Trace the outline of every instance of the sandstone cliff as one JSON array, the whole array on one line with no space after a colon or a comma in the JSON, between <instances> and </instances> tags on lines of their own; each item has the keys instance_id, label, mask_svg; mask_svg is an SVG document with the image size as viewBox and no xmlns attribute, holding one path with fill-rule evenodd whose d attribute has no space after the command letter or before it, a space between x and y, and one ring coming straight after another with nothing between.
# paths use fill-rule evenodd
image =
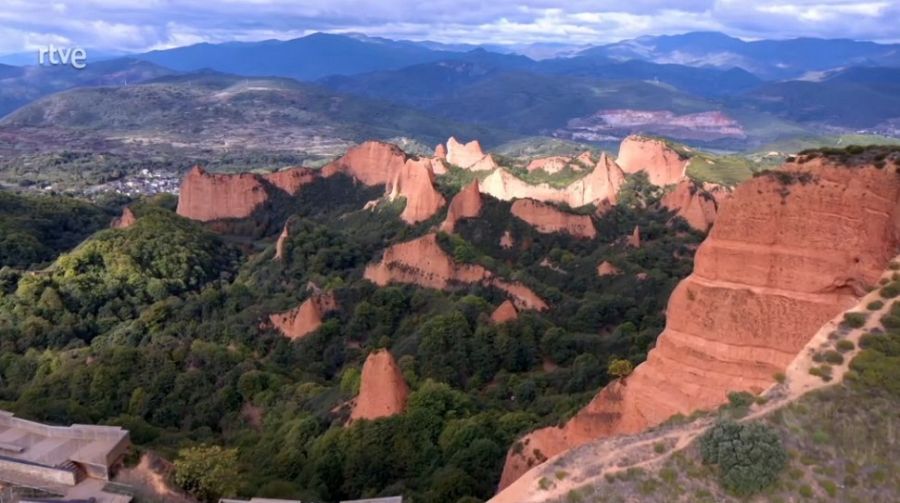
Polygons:
<instances>
[{"instance_id":1,"label":"sandstone cliff","mask_svg":"<svg viewBox=\"0 0 900 503\"><path fill-rule=\"evenodd\" d=\"M360 384L360 390L351 414L351 422L356 420L365 419L370 420L400 414L405 410L409 391L408 387L399 368L390 352L383 349L369 354L363 366Z\"/></svg>"},{"instance_id":2,"label":"sandstone cliff","mask_svg":"<svg viewBox=\"0 0 900 503\"><path fill-rule=\"evenodd\" d=\"M674 212L685 220L693 228L703 232L707 232L715 220L720 203L714 194L688 179L684 179L678 183L672 191L664 195L661 201L662 206ZM716 191L720 196L720 200L724 201L727 193L722 189Z\"/></svg>"},{"instance_id":3,"label":"sandstone cliff","mask_svg":"<svg viewBox=\"0 0 900 503\"><path fill-rule=\"evenodd\" d=\"M177 211L179 215L195 220L206 222L217 220L250 217L254 211L269 199L268 187L261 176L249 173L235 174L212 174L195 165L183 179L180 190Z\"/></svg>"},{"instance_id":4,"label":"sandstone cliff","mask_svg":"<svg viewBox=\"0 0 900 503\"><path fill-rule=\"evenodd\" d=\"M900 230L900 181L895 166L886 168L836 166L819 159L804 163L786 165L778 175L763 175L742 184L722 207L714 227L696 254L694 272L677 286L669 300L666 327L647 359L624 381L614 382L599 392L595 398L563 427L551 427L533 432L521 440L521 449L510 449L500 487L510 484L530 467L565 450L597 438L637 432L660 423L675 414L711 408L724 402L729 391L745 390L758 392L773 383L773 374L783 370L821 325L853 304L873 284L898 249Z\"/></svg>"},{"instance_id":5,"label":"sandstone cliff","mask_svg":"<svg viewBox=\"0 0 900 503\"><path fill-rule=\"evenodd\" d=\"M368 186L385 185L387 195L392 198L403 196L406 200L406 207L400 217L405 221L411 224L426 220L435 214L445 203L444 197L433 187L433 172L430 159L414 159L410 157L397 146L377 141L368 141L351 149L343 156L323 168L322 175L328 177L341 173L348 175Z\"/></svg>"},{"instance_id":6,"label":"sandstone cliff","mask_svg":"<svg viewBox=\"0 0 900 503\"><path fill-rule=\"evenodd\" d=\"M552 156L549 157L533 159L526 167L527 171L542 170L550 174L557 173L561 171L572 162L572 158L563 156ZM573 163L573 167L578 168Z\"/></svg>"},{"instance_id":7,"label":"sandstone cliff","mask_svg":"<svg viewBox=\"0 0 900 503\"><path fill-rule=\"evenodd\" d=\"M321 326L323 316L338 307L334 296L330 293L314 293L297 307L287 312L269 315L270 321L282 334L291 339L301 338L313 332Z\"/></svg>"},{"instance_id":8,"label":"sandstone cliff","mask_svg":"<svg viewBox=\"0 0 900 503\"><path fill-rule=\"evenodd\" d=\"M289 238L289 231L290 219L284 225L282 231L277 239L276 244L276 251L274 256L274 260L282 260L285 255L287 239Z\"/></svg>"},{"instance_id":9,"label":"sandstone cliff","mask_svg":"<svg viewBox=\"0 0 900 503\"><path fill-rule=\"evenodd\" d=\"M317 176L318 171L309 168L297 167L262 175L265 180L290 195L295 195L299 192L300 188L313 182Z\"/></svg>"},{"instance_id":10,"label":"sandstone cliff","mask_svg":"<svg viewBox=\"0 0 900 503\"><path fill-rule=\"evenodd\" d=\"M542 233L566 233L578 238L589 239L596 237L596 230L589 215L577 215L564 212L548 204L528 199L519 199L513 203L510 210L513 215L529 224Z\"/></svg>"},{"instance_id":11,"label":"sandstone cliff","mask_svg":"<svg viewBox=\"0 0 900 503\"><path fill-rule=\"evenodd\" d=\"M624 181L624 174L617 164L603 154L591 173L560 190L545 183L532 185L520 179L503 169L496 170L481 182L481 192L502 200L524 199L528 198L545 202L563 203L575 208L590 204L599 204L605 201L615 204L619 190Z\"/></svg>"},{"instance_id":12,"label":"sandstone cliff","mask_svg":"<svg viewBox=\"0 0 900 503\"><path fill-rule=\"evenodd\" d=\"M597 268L597 272L598 276L605 276L616 275L620 273L620 270L608 261L603 261Z\"/></svg>"},{"instance_id":13,"label":"sandstone cliff","mask_svg":"<svg viewBox=\"0 0 900 503\"><path fill-rule=\"evenodd\" d=\"M460 219L477 217L481 212L483 205L481 194L479 188L478 180L476 179L454 196L449 205L447 215L440 227L441 231L450 233L454 232L455 225Z\"/></svg>"},{"instance_id":14,"label":"sandstone cliff","mask_svg":"<svg viewBox=\"0 0 900 503\"><path fill-rule=\"evenodd\" d=\"M678 182L685 176L685 172L689 159L672 148L662 140L632 135L625 138L621 144L617 161L618 165L627 173L631 174L640 171L646 172L650 182L659 186L671 185Z\"/></svg>"},{"instance_id":15,"label":"sandstone cliff","mask_svg":"<svg viewBox=\"0 0 900 503\"><path fill-rule=\"evenodd\" d=\"M520 283L508 282L497 277L490 271L477 264L456 264L440 247L435 234L431 233L413 240L391 246L385 251L381 261L367 266L363 277L382 287L391 283L407 283L435 289L448 290L460 285L478 283L500 289L509 295L518 309L545 310L548 306L535 293Z\"/></svg>"},{"instance_id":16,"label":"sandstone cliff","mask_svg":"<svg viewBox=\"0 0 900 503\"><path fill-rule=\"evenodd\" d=\"M492 156L484 153L479 141L475 140L469 142L465 144L460 143L453 136L447 141L445 159L450 163L464 169L475 171L486 171L496 169L497 165ZM443 153L438 149L435 150L436 157L441 157L437 154Z\"/></svg>"},{"instance_id":17,"label":"sandstone cliff","mask_svg":"<svg viewBox=\"0 0 900 503\"><path fill-rule=\"evenodd\" d=\"M493 323L500 324L516 320L518 317L518 312L512 302L508 300L506 300L493 311L490 318Z\"/></svg>"},{"instance_id":18,"label":"sandstone cliff","mask_svg":"<svg viewBox=\"0 0 900 503\"><path fill-rule=\"evenodd\" d=\"M113 219L111 223L111 228L125 229L136 223L137 219L135 215L132 210L128 207L124 207L120 216Z\"/></svg>"}]
</instances>

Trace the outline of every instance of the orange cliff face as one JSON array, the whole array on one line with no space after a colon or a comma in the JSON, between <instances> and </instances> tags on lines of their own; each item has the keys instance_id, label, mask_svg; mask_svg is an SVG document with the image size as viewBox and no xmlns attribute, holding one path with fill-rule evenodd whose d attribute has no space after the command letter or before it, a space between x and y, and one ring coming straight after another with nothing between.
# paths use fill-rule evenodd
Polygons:
<instances>
[{"instance_id":1,"label":"orange cliff face","mask_svg":"<svg viewBox=\"0 0 900 503\"><path fill-rule=\"evenodd\" d=\"M407 242L396 244L386 249L380 262L368 265L363 273L365 278L380 286L384 286L393 283L407 283L440 290L448 290L462 284L471 284L478 283L497 288L508 294L519 309L543 310L548 308L545 302L527 287L519 283L504 281L480 265L474 264L456 264L443 250L438 243L436 234L432 233Z\"/></svg>"},{"instance_id":2,"label":"orange cliff face","mask_svg":"<svg viewBox=\"0 0 900 503\"><path fill-rule=\"evenodd\" d=\"M177 214L191 219L206 222L224 219L249 218L256 209L265 203L269 197L268 189L262 177L251 173L233 174L212 174L195 165L184 178L181 185L177 209Z\"/></svg>"},{"instance_id":3,"label":"orange cliff face","mask_svg":"<svg viewBox=\"0 0 900 503\"><path fill-rule=\"evenodd\" d=\"M399 368L390 352L383 349L369 354L364 364L361 376L360 390L351 414L350 421L365 419L370 420L400 414L405 411L409 391L408 387Z\"/></svg>"},{"instance_id":4,"label":"orange cliff face","mask_svg":"<svg viewBox=\"0 0 900 503\"><path fill-rule=\"evenodd\" d=\"M532 199L544 202L563 203L575 208L590 204L598 204L603 202L616 203L618 192L625 180L623 171L616 163L603 154L591 173L562 189L555 188L546 183L531 185L502 169L497 169L481 182L481 191L498 199L507 201L515 199Z\"/></svg>"},{"instance_id":5,"label":"orange cliff face","mask_svg":"<svg viewBox=\"0 0 900 503\"><path fill-rule=\"evenodd\" d=\"M114 218L111 223L111 228L123 229L127 228L133 225L137 220L136 216L130 208L126 206L123 209L122 214L118 217Z\"/></svg>"},{"instance_id":6,"label":"orange cliff face","mask_svg":"<svg viewBox=\"0 0 900 503\"><path fill-rule=\"evenodd\" d=\"M387 193L391 198L404 197L407 203L401 217L405 222L412 224L429 219L446 203L443 197L434 187L433 182L432 160L411 158L397 146L377 141L368 141L351 149L343 156L322 169L322 176L329 177L341 172L369 186L383 185L387 186Z\"/></svg>"},{"instance_id":7,"label":"orange cliff face","mask_svg":"<svg viewBox=\"0 0 900 503\"><path fill-rule=\"evenodd\" d=\"M663 140L632 135L624 139L620 146L619 154L616 161L626 173L646 172L650 182L658 186L663 186L677 183L684 178L687 165L689 160L671 148Z\"/></svg>"},{"instance_id":8,"label":"orange cliff face","mask_svg":"<svg viewBox=\"0 0 900 503\"><path fill-rule=\"evenodd\" d=\"M534 159L526 166L527 171L531 171L542 170L550 174L557 173L563 170L567 166L571 164L574 169L580 169L580 166L572 164L573 158L562 156L553 156Z\"/></svg>"},{"instance_id":9,"label":"orange cliff face","mask_svg":"<svg viewBox=\"0 0 900 503\"><path fill-rule=\"evenodd\" d=\"M446 147L442 150L439 148L435 150L435 156L439 158L445 158L448 162L461 168L476 171L488 171L497 168L497 165L493 158L490 154L485 154L478 140L474 140L464 144L460 143L452 136L448 141Z\"/></svg>"},{"instance_id":10,"label":"orange cliff face","mask_svg":"<svg viewBox=\"0 0 900 503\"><path fill-rule=\"evenodd\" d=\"M589 239L596 237L596 230L589 215L577 215L564 212L550 205L529 199L519 199L513 203L510 210L513 215L529 224L542 233L566 233L578 238Z\"/></svg>"},{"instance_id":11,"label":"orange cliff face","mask_svg":"<svg viewBox=\"0 0 900 503\"><path fill-rule=\"evenodd\" d=\"M270 321L283 335L291 339L301 338L317 330L322 325L322 316L338 308L335 298L331 293L315 293L296 308L286 312L270 315Z\"/></svg>"},{"instance_id":12,"label":"orange cliff face","mask_svg":"<svg viewBox=\"0 0 900 503\"><path fill-rule=\"evenodd\" d=\"M447 215L440 227L441 231L450 233L454 232L455 225L459 220L467 218L475 218L480 214L483 206L483 202L479 188L478 180L476 179L454 196L449 205Z\"/></svg>"},{"instance_id":13,"label":"orange cliff face","mask_svg":"<svg viewBox=\"0 0 900 503\"><path fill-rule=\"evenodd\" d=\"M490 318L493 323L500 324L516 320L518 317L518 312L512 302L508 300L506 300L492 312Z\"/></svg>"},{"instance_id":14,"label":"orange cliff face","mask_svg":"<svg viewBox=\"0 0 900 503\"><path fill-rule=\"evenodd\" d=\"M634 433L663 422L672 416L715 407L726 401L727 392L743 390L760 392L774 382L773 375L784 369L822 324L854 304L868 285L872 285L898 249L900 230L900 177L893 168L835 166L816 159L801 165L791 164L782 168L796 181L786 185L774 175L763 175L742 184L722 207L714 227L696 253L693 273L676 287L668 302L666 327L646 360L625 381L611 383L563 427L550 427L533 432L521 440L521 449L510 449L499 487L507 487L533 466L568 449L601 437ZM801 181L800 173L811 174L812 180ZM502 491L495 501L507 502Z\"/></svg>"},{"instance_id":15,"label":"orange cliff face","mask_svg":"<svg viewBox=\"0 0 900 503\"><path fill-rule=\"evenodd\" d=\"M707 232L714 222L717 215L719 204L727 198L728 192L722 187L709 185L717 192L711 192L692 181L686 179L679 182L672 191L664 195L661 201L662 206L674 212L685 220L691 227L702 232Z\"/></svg>"}]
</instances>

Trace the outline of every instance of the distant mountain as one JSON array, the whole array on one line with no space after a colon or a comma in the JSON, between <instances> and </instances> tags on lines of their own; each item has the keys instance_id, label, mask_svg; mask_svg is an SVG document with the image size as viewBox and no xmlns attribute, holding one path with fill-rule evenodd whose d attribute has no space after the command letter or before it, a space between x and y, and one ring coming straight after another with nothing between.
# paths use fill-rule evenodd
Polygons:
<instances>
[{"instance_id":1,"label":"distant mountain","mask_svg":"<svg viewBox=\"0 0 900 503\"><path fill-rule=\"evenodd\" d=\"M77 70L68 66L0 66L0 117L43 96L60 91L77 87L133 84L175 73L171 70L148 62L123 58L89 63L83 70Z\"/></svg>"},{"instance_id":2,"label":"distant mountain","mask_svg":"<svg viewBox=\"0 0 900 503\"><path fill-rule=\"evenodd\" d=\"M888 45L842 39L801 38L786 40L763 40L746 42L717 32L695 32L681 35L665 36L648 36L592 48L579 52L581 56L603 57L621 61L635 59L657 63L724 68L739 67L765 79L782 79L799 77L808 72L858 65L896 64L900 58L900 44Z\"/></svg>"},{"instance_id":3,"label":"distant mountain","mask_svg":"<svg viewBox=\"0 0 900 503\"><path fill-rule=\"evenodd\" d=\"M420 63L445 59L454 53L448 51L434 50L414 43L369 37L318 33L287 41L272 40L257 42L233 42L218 44L203 43L189 46L140 54L134 57L177 70L187 72L208 69L235 74L251 76L277 76L311 80L331 75L348 75L381 70L400 68Z\"/></svg>"},{"instance_id":4,"label":"distant mountain","mask_svg":"<svg viewBox=\"0 0 900 503\"><path fill-rule=\"evenodd\" d=\"M454 134L482 138L488 143L506 140L511 136L497 134L487 129L462 125L402 106L385 102L339 94L318 86L282 78L251 78L206 72L165 77L137 85L75 89L43 98L16 111L0 121L0 128L8 130L47 130L79 131L97 141L114 141L143 148L213 150L303 151L326 155L340 152L350 144L367 139L406 136L434 144Z\"/></svg>"}]
</instances>

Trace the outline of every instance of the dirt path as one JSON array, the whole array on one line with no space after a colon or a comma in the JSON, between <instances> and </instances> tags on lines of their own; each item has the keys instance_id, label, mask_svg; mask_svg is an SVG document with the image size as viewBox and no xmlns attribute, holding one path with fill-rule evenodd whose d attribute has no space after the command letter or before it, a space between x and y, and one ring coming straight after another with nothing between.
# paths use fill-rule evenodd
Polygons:
<instances>
[{"instance_id":1,"label":"dirt path","mask_svg":"<svg viewBox=\"0 0 900 503\"><path fill-rule=\"evenodd\" d=\"M489 501L489 503L538 503L565 497L571 490L600 483L605 477L633 468L642 468L661 465L673 455L691 445L696 438L715 422L715 417L703 417L686 424L668 426L663 425L639 434L602 439L565 452L532 469ZM876 300L882 300L876 288L861 299L856 305L835 317L819 329L785 370L783 382L774 384L760 395L768 400L762 405L754 404L747 415L739 421L748 421L762 417L793 402L809 392L840 383L849 367L849 363L859 351L859 338L870 330L881 326L880 319L889 311L893 301L888 298L880 310L868 311L867 305ZM810 374L810 369L821 364L812 360L815 353L832 348L838 339L853 341L854 348L843 353L843 364L832 365L832 380L827 382L818 376ZM841 326L845 312L857 312L868 313L864 327L853 329ZM889 278L896 271L888 270L881 276ZM900 255L893 260L900 261Z\"/></svg>"}]
</instances>

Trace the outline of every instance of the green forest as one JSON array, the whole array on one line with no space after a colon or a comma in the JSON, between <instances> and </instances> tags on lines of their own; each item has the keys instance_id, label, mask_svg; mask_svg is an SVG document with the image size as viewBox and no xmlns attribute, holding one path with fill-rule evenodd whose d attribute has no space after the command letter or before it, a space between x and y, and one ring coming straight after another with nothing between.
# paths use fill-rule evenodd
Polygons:
<instances>
[{"instance_id":1,"label":"green forest","mask_svg":"<svg viewBox=\"0 0 900 503\"><path fill-rule=\"evenodd\" d=\"M567 420L611 379L607 369L613 361L642 362L663 327L666 301L677 282L691 271L693 252L703 237L659 206L660 193L641 175L630 176L620 196L621 203L600 216L590 211L599 235L592 241L539 232L509 214L510 203L486 198L481 218L459 222L456 235L441 234L438 241L456 261L480 263L505 278L525 283L551 306L546 312L522 312L516 321L497 326L488 316L505 298L501 292L478 285L445 292L405 285L379 287L361 278L365 265L378 259L386 246L422 235L442 220L443 214L413 227L399 220L403 202L383 203L373 211L358 211L374 194L342 177L320 180L314 190L302 190L294 200L277 201L260 240L219 234L174 214L171 196L129 202L139 220L127 229L106 228L121 205L100 206L68 198L0 193L0 407L24 417L60 424L93 423L120 425L130 430L137 454L150 449L176 462L176 482L203 500L239 495L324 501L401 494L410 502L467 503L487 500L495 491L508 447L525 431ZM412 392L405 414L345 426L367 353L387 347L395 357ZM309 293L309 283L333 292L340 307L312 334L293 342L262 322L271 314L296 307ZM284 260L274 261L274 236L289 216L289 233ZM643 244L631 249L623 240L639 225ZM622 274L598 277L597 265L607 260ZM197 459L221 459L221 466L199 470ZM506 250L498 244L508 230L518 245ZM448 196L457 189L442 183Z\"/></svg>"}]
</instances>

